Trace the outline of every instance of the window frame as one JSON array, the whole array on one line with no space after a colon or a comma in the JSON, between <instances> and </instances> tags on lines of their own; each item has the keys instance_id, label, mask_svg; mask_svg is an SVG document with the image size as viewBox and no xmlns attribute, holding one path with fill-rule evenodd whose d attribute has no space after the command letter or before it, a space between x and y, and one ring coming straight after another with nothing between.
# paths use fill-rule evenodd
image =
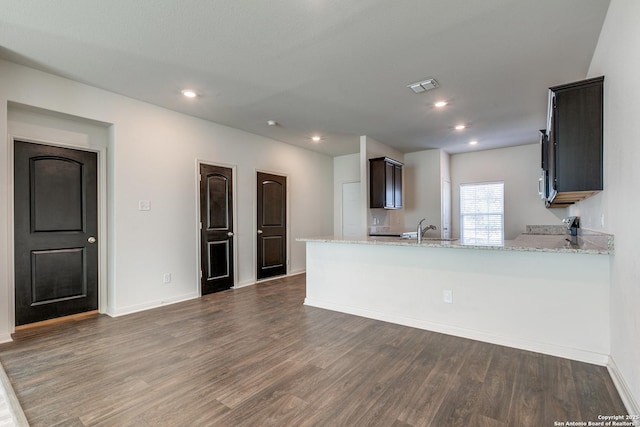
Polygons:
<instances>
[{"instance_id":1,"label":"window frame","mask_svg":"<svg viewBox=\"0 0 640 427\"><path fill-rule=\"evenodd\" d=\"M476 182L464 183L459 184L459 203L460 241L464 244L483 246L499 246L504 244L504 223L505 201L505 185L504 181L497 181ZM486 211L470 212L464 212L463 209L465 205L463 202L464 187L474 187L491 186L494 185L501 185L501 208L500 212L495 212L490 209ZM499 216L500 220L499 219L500 236L496 237L491 236L492 230L491 222L489 220L485 228L487 237L483 239L476 235L472 236L465 236L465 217L484 217L486 218ZM482 227L476 227L475 230L482 230Z\"/></svg>"}]
</instances>

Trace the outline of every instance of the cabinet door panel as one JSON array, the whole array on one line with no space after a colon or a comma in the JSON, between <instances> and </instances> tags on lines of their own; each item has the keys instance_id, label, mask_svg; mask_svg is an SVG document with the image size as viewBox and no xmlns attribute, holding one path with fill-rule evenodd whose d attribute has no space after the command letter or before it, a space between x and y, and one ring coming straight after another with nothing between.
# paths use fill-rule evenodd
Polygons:
<instances>
[{"instance_id":1,"label":"cabinet door panel","mask_svg":"<svg viewBox=\"0 0 640 427\"><path fill-rule=\"evenodd\" d=\"M600 140L602 133L601 107L602 103L602 86L590 86L578 90L568 91L558 95L556 115L557 128L556 135L556 178L558 191L601 190L602 186L602 147Z\"/></svg>"},{"instance_id":2,"label":"cabinet door panel","mask_svg":"<svg viewBox=\"0 0 640 427\"><path fill-rule=\"evenodd\" d=\"M385 170L383 162L371 160L370 163L370 208L383 208L385 203L385 176L384 174Z\"/></svg>"},{"instance_id":3,"label":"cabinet door panel","mask_svg":"<svg viewBox=\"0 0 640 427\"><path fill-rule=\"evenodd\" d=\"M396 209L402 207L402 167L395 164L394 169L394 206Z\"/></svg>"},{"instance_id":4,"label":"cabinet door panel","mask_svg":"<svg viewBox=\"0 0 640 427\"><path fill-rule=\"evenodd\" d=\"M385 162L385 208L395 208L394 199L394 165L389 163Z\"/></svg>"}]
</instances>

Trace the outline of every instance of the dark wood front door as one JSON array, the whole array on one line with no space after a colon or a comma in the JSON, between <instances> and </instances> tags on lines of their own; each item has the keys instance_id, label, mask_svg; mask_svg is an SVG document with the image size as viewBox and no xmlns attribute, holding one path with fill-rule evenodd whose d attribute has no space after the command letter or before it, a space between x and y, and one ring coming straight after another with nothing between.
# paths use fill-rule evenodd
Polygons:
<instances>
[{"instance_id":1,"label":"dark wood front door","mask_svg":"<svg viewBox=\"0 0 640 427\"><path fill-rule=\"evenodd\" d=\"M16 326L59 317L98 309L97 180L97 154L78 150L14 141L14 215L15 261L15 314Z\"/></svg>"},{"instance_id":2,"label":"dark wood front door","mask_svg":"<svg viewBox=\"0 0 640 427\"><path fill-rule=\"evenodd\" d=\"M233 187L232 174L232 169L223 167L200 164L200 216L201 238L201 291L202 295L231 288L234 284L233 241L233 202L232 191Z\"/></svg>"},{"instance_id":3,"label":"dark wood front door","mask_svg":"<svg viewBox=\"0 0 640 427\"><path fill-rule=\"evenodd\" d=\"M258 172L257 179L257 278L262 279L287 274L286 256L287 250L286 221L286 177L266 173Z\"/></svg>"}]
</instances>

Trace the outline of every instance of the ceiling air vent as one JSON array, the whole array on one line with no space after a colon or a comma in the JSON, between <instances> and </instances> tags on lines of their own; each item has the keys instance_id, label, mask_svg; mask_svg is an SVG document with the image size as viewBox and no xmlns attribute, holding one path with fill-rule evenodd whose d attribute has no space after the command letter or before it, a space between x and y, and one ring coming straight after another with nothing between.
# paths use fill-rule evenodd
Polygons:
<instances>
[{"instance_id":1,"label":"ceiling air vent","mask_svg":"<svg viewBox=\"0 0 640 427\"><path fill-rule=\"evenodd\" d=\"M410 84L407 86L415 93L421 93L430 90L438 88L439 86L438 82L434 78Z\"/></svg>"}]
</instances>

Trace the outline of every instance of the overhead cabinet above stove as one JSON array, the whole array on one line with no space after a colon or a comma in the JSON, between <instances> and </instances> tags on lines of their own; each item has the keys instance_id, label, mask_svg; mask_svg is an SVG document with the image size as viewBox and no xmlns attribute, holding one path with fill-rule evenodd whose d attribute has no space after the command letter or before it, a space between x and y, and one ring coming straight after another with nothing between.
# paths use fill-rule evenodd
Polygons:
<instances>
[{"instance_id":1,"label":"overhead cabinet above stove","mask_svg":"<svg viewBox=\"0 0 640 427\"><path fill-rule=\"evenodd\" d=\"M565 207L591 196L603 189L603 76L582 81L553 87L549 91L549 105L546 131L549 143L541 144L543 177L548 180L543 196L548 208Z\"/></svg>"}]
</instances>

